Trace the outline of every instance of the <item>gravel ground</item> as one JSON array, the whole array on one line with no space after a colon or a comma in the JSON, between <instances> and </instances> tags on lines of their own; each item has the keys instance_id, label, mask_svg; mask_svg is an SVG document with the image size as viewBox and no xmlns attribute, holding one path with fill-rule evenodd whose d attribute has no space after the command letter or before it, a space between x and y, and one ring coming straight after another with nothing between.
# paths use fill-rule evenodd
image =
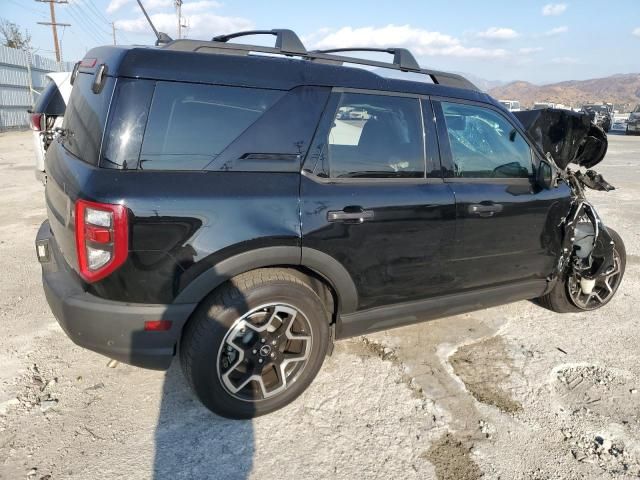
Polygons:
<instances>
[{"instance_id":1,"label":"gravel ground","mask_svg":"<svg viewBox=\"0 0 640 480\"><path fill-rule=\"evenodd\" d=\"M557 315L526 301L340 342L309 390L283 411L251 421L228 421L209 413L191 396L176 364L167 373L147 371L124 365L109 368L107 358L74 346L59 328L44 299L32 240L45 214L42 188L33 177L30 132L0 133L0 269L6 276L0 291L0 479L148 479L213 478L236 479L288 478L303 479L401 478L412 479L568 479L639 478L640 469L640 355L637 344L640 320L634 307L639 299L640 241L640 211L634 203L640 192L640 137L611 136L608 157L598 169L618 190L607 194L589 193L603 217L625 240L628 258L626 277L615 300L598 312Z\"/></svg>"}]
</instances>

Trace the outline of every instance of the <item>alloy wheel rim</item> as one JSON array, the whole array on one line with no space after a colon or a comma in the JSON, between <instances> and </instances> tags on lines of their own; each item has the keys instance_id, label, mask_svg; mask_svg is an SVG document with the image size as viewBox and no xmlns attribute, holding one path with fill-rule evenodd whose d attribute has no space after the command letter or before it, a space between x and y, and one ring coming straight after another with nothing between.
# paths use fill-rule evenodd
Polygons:
<instances>
[{"instance_id":1,"label":"alloy wheel rim","mask_svg":"<svg viewBox=\"0 0 640 480\"><path fill-rule=\"evenodd\" d=\"M614 249L614 266L610 271L606 272L596 279L596 283L591 293L587 294L582 291L580 284L580 278L575 274L570 277L567 286L569 295L574 305L583 310L592 310L604 305L609 302L615 293L619 285L621 278L621 262L618 252Z\"/></svg>"},{"instance_id":2,"label":"alloy wheel rim","mask_svg":"<svg viewBox=\"0 0 640 480\"><path fill-rule=\"evenodd\" d=\"M271 303L252 309L234 322L227 332L219 349L217 357L217 374L226 391L234 398L249 402L257 402L267 400L287 390L299 377L307 365L311 352L313 339L311 325L304 313L291 305L280 303Z\"/></svg>"}]
</instances>

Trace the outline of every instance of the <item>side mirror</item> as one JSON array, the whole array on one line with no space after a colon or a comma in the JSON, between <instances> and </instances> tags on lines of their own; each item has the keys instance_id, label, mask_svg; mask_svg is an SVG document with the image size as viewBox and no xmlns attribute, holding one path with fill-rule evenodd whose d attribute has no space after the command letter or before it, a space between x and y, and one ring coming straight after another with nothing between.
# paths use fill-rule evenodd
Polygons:
<instances>
[{"instance_id":1,"label":"side mirror","mask_svg":"<svg viewBox=\"0 0 640 480\"><path fill-rule=\"evenodd\" d=\"M556 186L557 182L557 173L550 163L545 160L541 160L537 168L536 175L536 182L538 186L544 189L550 189Z\"/></svg>"}]
</instances>

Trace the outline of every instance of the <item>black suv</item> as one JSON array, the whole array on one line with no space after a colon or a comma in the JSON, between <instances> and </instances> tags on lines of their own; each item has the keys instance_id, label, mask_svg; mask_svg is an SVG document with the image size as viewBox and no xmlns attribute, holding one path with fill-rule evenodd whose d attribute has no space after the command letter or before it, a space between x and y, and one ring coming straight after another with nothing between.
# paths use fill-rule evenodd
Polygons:
<instances>
[{"instance_id":1,"label":"black suv","mask_svg":"<svg viewBox=\"0 0 640 480\"><path fill-rule=\"evenodd\" d=\"M247 418L273 411L292 401L310 384L335 340L522 299L540 298L543 304L558 311L592 310L609 301L621 281L625 263L624 245L615 232L606 229L583 194L583 187L611 188L598 174L568 171L568 161L589 166L604 157L606 136L584 116L564 111L525 112L522 122L460 75L421 69L406 49L387 49L394 63L347 57L335 51L307 51L292 31L277 30L236 33L209 41L179 40L155 47L101 47L90 51L73 72L73 89L62 129L47 153L48 177L46 197L48 216L35 239L47 300L64 331L77 344L130 364L153 369L167 369L176 353L195 394L212 411L231 418ZM421 73L430 83L389 79L343 62ZM277 36L275 48L228 43L237 35L268 33ZM553 140L544 134L553 128Z\"/></svg>"}]
</instances>

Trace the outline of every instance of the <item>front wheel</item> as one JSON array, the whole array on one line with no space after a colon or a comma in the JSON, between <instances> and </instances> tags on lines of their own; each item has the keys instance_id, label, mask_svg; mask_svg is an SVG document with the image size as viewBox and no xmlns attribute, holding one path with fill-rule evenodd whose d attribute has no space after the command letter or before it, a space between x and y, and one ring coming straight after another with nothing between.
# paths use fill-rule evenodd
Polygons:
<instances>
[{"instance_id":1,"label":"front wheel","mask_svg":"<svg viewBox=\"0 0 640 480\"><path fill-rule=\"evenodd\" d=\"M558 313L566 313L595 310L607 304L614 296L622 280L626 265L626 252L624 244L620 236L613 229L607 228L614 242L614 267L597 278L593 290L589 293L583 293L579 278L575 273L559 278L553 289L548 293L538 299L542 306Z\"/></svg>"},{"instance_id":2,"label":"front wheel","mask_svg":"<svg viewBox=\"0 0 640 480\"><path fill-rule=\"evenodd\" d=\"M256 417L281 408L291 402L307 388L321 367L330 341L328 312L316 292L297 275L283 269L261 269L237 276L214 292L200 305L187 326L180 347L181 364L186 378L199 400L213 412L228 418L242 419Z\"/></svg>"}]
</instances>

